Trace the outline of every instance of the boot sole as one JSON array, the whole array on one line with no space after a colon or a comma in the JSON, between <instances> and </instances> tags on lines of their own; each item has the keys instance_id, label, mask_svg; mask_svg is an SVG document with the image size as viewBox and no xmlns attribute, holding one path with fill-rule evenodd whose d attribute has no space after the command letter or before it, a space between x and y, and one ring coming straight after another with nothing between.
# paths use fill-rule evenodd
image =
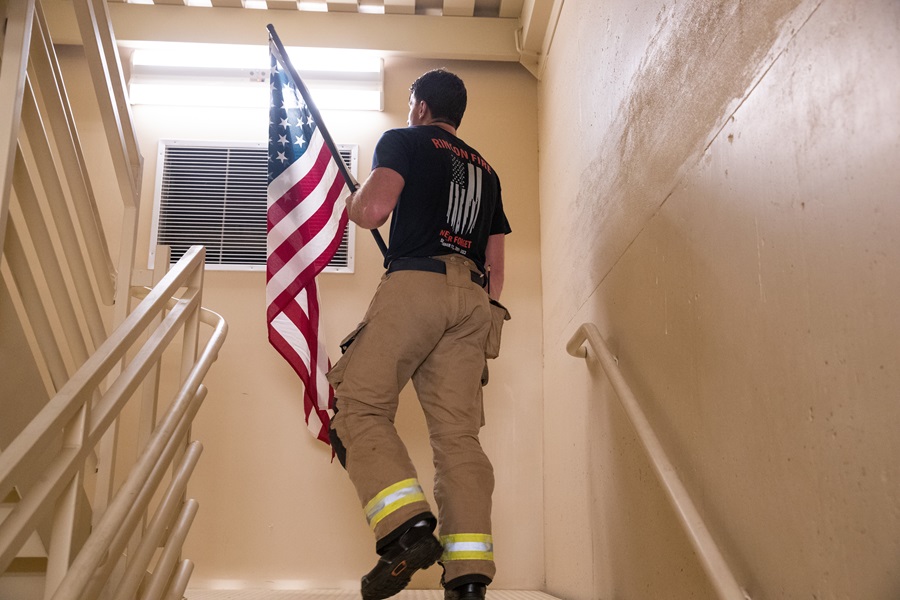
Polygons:
<instances>
[{"instance_id":1,"label":"boot sole","mask_svg":"<svg viewBox=\"0 0 900 600\"><path fill-rule=\"evenodd\" d=\"M366 575L362 579L361 591L363 600L382 600L390 597L402 591L409 583L413 574L418 570L430 567L439 559L442 553L442 548L439 542L432 536L427 536L401 553L391 562L390 569L386 567L381 571L370 578Z\"/></svg>"}]
</instances>

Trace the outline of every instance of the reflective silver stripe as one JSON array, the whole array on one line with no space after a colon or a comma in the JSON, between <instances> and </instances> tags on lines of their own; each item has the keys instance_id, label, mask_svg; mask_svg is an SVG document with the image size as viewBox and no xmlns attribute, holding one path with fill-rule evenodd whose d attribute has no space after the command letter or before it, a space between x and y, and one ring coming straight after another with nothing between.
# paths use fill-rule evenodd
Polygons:
<instances>
[{"instance_id":1,"label":"reflective silver stripe","mask_svg":"<svg viewBox=\"0 0 900 600\"><path fill-rule=\"evenodd\" d=\"M377 524L384 518L403 506L425 500L424 492L416 479L411 478L392 485L382 491L369 501L365 508L366 517L370 526L374 530Z\"/></svg>"},{"instance_id":2,"label":"reflective silver stripe","mask_svg":"<svg viewBox=\"0 0 900 600\"><path fill-rule=\"evenodd\" d=\"M441 540L444 550L442 557L443 561L454 560L493 560L493 547L492 536L488 534L451 534L453 535L442 536Z\"/></svg>"}]
</instances>

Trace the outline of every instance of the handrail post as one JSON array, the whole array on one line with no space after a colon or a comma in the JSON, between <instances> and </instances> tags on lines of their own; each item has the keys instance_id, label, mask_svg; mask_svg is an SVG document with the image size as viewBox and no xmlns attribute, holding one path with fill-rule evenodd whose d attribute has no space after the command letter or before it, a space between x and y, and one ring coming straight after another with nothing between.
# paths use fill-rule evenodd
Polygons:
<instances>
[{"instance_id":1,"label":"handrail post","mask_svg":"<svg viewBox=\"0 0 900 600\"><path fill-rule=\"evenodd\" d=\"M172 527L169 539L162 551L154 571L144 592L141 596L141 600L153 600L160 597L164 594L174 572L187 534L199 507L197 500L190 499L184 505L176 523Z\"/></svg>"},{"instance_id":2,"label":"handrail post","mask_svg":"<svg viewBox=\"0 0 900 600\"><path fill-rule=\"evenodd\" d=\"M99 346L107 335L101 313L91 288L87 265L81 252L75 225L67 208L62 183L52 156L44 152L31 152L35 168L33 178L40 181L45 192L44 197L48 204L67 263L72 274L76 294L80 301L94 346ZM22 118L24 132L31 149L49 147L49 139L41 121L36 98L31 85L26 85L23 99Z\"/></svg>"},{"instance_id":3,"label":"handrail post","mask_svg":"<svg viewBox=\"0 0 900 600\"><path fill-rule=\"evenodd\" d=\"M142 163L135 138L129 106L124 99L124 86L105 5L91 0L73 0L74 7L98 99L101 104L101 112L123 201L128 205L138 205L140 198L141 170Z\"/></svg>"},{"instance_id":4,"label":"handrail post","mask_svg":"<svg viewBox=\"0 0 900 600\"><path fill-rule=\"evenodd\" d=\"M227 335L225 319L201 307L204 249L193 246L169 273L160 268L159 281L132 312L132 276L141 193L143 161L126 94L122 69L105 0L72 0L110 151L123 212L118 258L111 257L58 61L38 0L0 0L0 254L18 317L26 322L25 337L37 363L46 401L0 452L0 497L13 488L25 489L16 506L0 522L0 574L4 573L35 532L49 528L44 598L106 598L122 579L120 569L126 557L139 585L149 562L133 563L139 547L149 559L160 542L145 539L143 523L165 476L171 472L170 500L153 524L155 538L168 537L149 586L153 596L177 600L187 585L193 563L178 558L198 504L182 500L201 444L189 444L191 425L208 391L202 383ZM143 414L150 418L139 427L137 462L112 497L116 435L120 417L142 384L145 390ZM159 363L166 350L177 351L176 334L183 334L179 388L160 423L156 425ZM85 471L102 441L109 453L99 459L107 473L93 478ZM90 507L85 495L85 477L95 482L100 500ZM100 309L97 297L112 308L112 332ZM89 508L97 518L93 532L86 527ZM208 339L199 332L201 322L214 328ZM147 544L133 544L130 552L122 553L131 538Z\"/></svg>"},{"instance_id":5,"label":"handrail post","mask_svg":"<svg viewBox=\"0 0 900 600\"><path fill-rule=\"evenodd\" d=\"M183 497L190 477L199 459L202 449L200 442L194 441L189 446L158 506L154 515L146 529L146 534L136 546L129 550L129 562L113 595L113 600L127 600L134 597L137 590L146 573L146 568L161 541L167 533L176 510L183 504Z\"/></svg>"},{"instance_id":6,"label":"handrail post","mask_svg":"<svg viewBox=\"0 0 900 600\"><path fill-rule=\"evenodd\" d=\"M98 100L105 131L110 148L116 177L124 207L120 239L121 247L118 266L117 291L115 299L114 325L121 323L127 314L130 286L130 276L134 259L143 162L133 125L130 106L125 97L124 81L106 4L101 0L74 0L73 4Z\"/></svg>"},{"instance_id":7,"label":"handrail post","mask_svg":"<svg viewBox=\"0 0 900 600\"><path fill-rule=\"evenodd\" d=\"M27 62L34 19L35 0L7 0L5 30L2 40L2 61L0 61L0 142L0 202L0 256L2 256L11 198L11 183L20 123Z\"/></svg>"},{"instance_id":8,"label":"handrail post","mask_svg":"<svg viewBox=\"0 0 900 600\"><path fill-rule=\"evenodd\" d=\"M63 170L73 200L72 204L85 241L85 246L95 278L100 297L105 305L113 305L115 291L116 275L93 190L88 177L81 143L68 100L66 89L55 49L49 37L49 32L41 5L37 3L35 13L36 30L33 32L28 76L43 102L49 127L53 132L57 150L56 157Z\"/></svg>"},{"instance_id":9,"label":"handrail post","mask_svg":"<svg viewBox=\"0 0 900 600\"><path fill-rule=\"evenodd\" d=\"M596 326L590 322L579 327L567 344L567 352L574 357L587 358L587 352L583 344L588 342L602 366L650 460L651 464L693 547L719 598L725 600L749 600L749 595L741 588L711 535L671 462L617 365L617 360L609 349Z\"/></svg>"}]
</instances>

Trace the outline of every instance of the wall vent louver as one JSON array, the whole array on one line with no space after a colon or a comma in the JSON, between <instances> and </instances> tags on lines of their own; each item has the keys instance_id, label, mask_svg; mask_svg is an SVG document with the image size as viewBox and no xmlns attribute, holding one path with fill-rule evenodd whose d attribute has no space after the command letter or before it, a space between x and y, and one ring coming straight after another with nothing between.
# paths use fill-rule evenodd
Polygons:
<instances>
[{"instance_id":1,"label":"wall vent louver","mask_svg":"<svg viewBox=\"0 0 900 600\"><path fill-rule=\"evenodd\" d=\"M267 147L265 143L221 142L203 142L161 139L159 147L150 254L150 269L154 264L156 244L171 246L171 263L176 262L191 245L201 244L206 247L206 268L216 270L264 270L266 265ZM355 228L348 223L339 248L324 272L353 273ZM338 151L353 176L357 177L358 145L338 144Z\"/></svg>"}]
</instances>

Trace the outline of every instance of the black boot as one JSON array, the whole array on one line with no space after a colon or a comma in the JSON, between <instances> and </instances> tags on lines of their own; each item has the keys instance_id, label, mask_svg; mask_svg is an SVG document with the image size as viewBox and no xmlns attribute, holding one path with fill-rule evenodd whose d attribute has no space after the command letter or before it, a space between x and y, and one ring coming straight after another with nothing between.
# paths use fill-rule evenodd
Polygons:
<instances>
[{"instance_id":1,"label":"black boot","mask_svg":"<svg viewBox=\"0 0 900 600\"><path fill-rule=\"evenodd\" d=\"M484 600L486 593L486 585L479 583L469 583L457 587L453 589L445 589L444 600Z\"/></svg>"},{"instance_id":2,"label":"black boot","mask_svg":"<svg viewBox=\"0 0 900 600\"><path fill-rule=\"evenodd\" d=\"M361 592L363 600L382 600L398 593L406 587L415 571L431 566L442 555L442 546L432 533L432 528L427 526L411 527L398 538L384 548L377 564L369 573L361 578Z\"/></svg>"}]
</instances>

